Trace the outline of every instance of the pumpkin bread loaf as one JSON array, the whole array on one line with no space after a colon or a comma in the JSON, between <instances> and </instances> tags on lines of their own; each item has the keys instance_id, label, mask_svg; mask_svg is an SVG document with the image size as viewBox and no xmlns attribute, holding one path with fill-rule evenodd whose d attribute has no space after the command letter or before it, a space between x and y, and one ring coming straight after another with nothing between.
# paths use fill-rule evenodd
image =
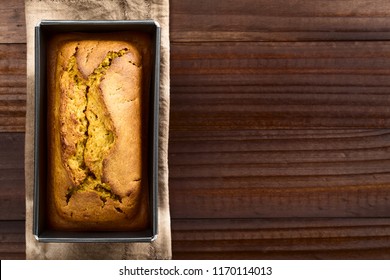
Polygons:
<instances>
[{"instance_id":1,"label":"pumpkin bread loaf","mask_svg":"<svg viewBox=\"0 0 390 280\"><path fill-rule=\"evenodd\" d=\"M48 188L48 209L47 213L50 226L55 229L68 230L95 230L102 231L125 230L140 230L148 226L148 192L146 164L147 150L147 122L148 86L150 82L150 40L146 35L139 33L121 33L108 34L85 34L73 33L57 35L51 38L48 50Z\"/></svg>"}]
</instances>

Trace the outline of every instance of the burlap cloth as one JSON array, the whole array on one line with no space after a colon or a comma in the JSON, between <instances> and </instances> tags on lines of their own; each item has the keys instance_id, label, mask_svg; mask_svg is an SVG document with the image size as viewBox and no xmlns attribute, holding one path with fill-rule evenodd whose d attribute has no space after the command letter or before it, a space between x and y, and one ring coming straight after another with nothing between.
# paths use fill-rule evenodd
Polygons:
<instances>
[{"instance_id":1,"label":"burlap cloth","mask_svg":"<svg viewBox=\"0 0 390 280\"><path fill-rule=\"evenodd\" d=\"M26 0L25 4L27 35L27 114L25 156L26 202L26 259L161 259L171 259L171 242L168 185L168 139L169 117L169 0L40 0ZM161 38L160 107L159 146L159 180L158 237L153 243L41 243L36 241L32 234L33 206L33 186L34 176L33 172L34 156L33 152L34 144L33 134L34 114L34 27L41 19L54 20L120 20L153 19L159 22L161 26Z\"/></svg>"}]
</instances>

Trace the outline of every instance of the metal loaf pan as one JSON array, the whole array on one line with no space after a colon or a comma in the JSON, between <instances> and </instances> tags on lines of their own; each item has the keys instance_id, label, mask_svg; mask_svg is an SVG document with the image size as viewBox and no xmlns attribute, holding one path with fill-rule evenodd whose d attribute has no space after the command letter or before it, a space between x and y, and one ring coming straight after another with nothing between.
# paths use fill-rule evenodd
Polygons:
<instances>
[{"instance_id":1,"label":"metal loaf pan","mask_svg":"<svg viewBox=\"0 0 390 280\"><path fill-rule=\"evenodd\" d=\"M35 134L34 155L35 159L34 172L34 202L33 233L36 239L41 242L152 242L157 236L157 224L158 162L159 90L160 52L160 28L158 22L151 20L127 21L56 21L42 20L35 28ZM99 33L116 32L120 31L138 31L150 33L153 40L153 59L152 72L149 96L148 151L148 170L150 219L148 228L141 231L88 231L78 232L52 230L47 226L46 217L46 207L47 173L50 169L47 163L47 99L46 50L49 37L53 34L75 32Z\"/></svg>"}]
</instances>

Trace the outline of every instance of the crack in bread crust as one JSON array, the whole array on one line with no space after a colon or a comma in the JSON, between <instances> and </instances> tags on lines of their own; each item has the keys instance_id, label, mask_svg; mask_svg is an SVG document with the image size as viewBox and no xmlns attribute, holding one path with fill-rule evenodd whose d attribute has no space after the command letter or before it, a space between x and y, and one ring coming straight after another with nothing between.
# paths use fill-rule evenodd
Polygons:
<instances>
[{"instance_id":1,"label":"crack in bread crust","mask_svg":"<svg viewBox=\"0 0 390 280\"><path fill-rule=\"evenodd\" d=\"M128 52L126 48L116 52L108 52L99 66L85 79L78 68L76 56L78 48L76 47L74 53L69 60L69 62L61 77L61 91L67 100L62 104L60 109L61 131L61 144L63 148L63 152L62 156L65 167L71 179L73 186L69 186L66 195L67 204L75 192L94 192L98 194L102 202L103 208L108 198L121 202L121 197L112 192L110 185L102 181L103 167L103 161L108 156L110 151L115 144L115 128L108 112L101 94L100 83L111 64L114 59L122 56ZM121 212L120 209L116 211Z\"/></svg>"}]
</instances>

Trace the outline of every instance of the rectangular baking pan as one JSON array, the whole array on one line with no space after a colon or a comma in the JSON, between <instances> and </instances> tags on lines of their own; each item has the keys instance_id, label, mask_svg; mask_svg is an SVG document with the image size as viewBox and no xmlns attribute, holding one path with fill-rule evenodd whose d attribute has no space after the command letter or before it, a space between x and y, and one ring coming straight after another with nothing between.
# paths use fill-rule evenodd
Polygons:
<instances>
[{"instance_id":1,"label":"rectangular baking pan","mask_svg":"<svg viewBox=\"0 0 390 280\"><path fill-rule=\"evenodd\" d=\"M160 28L158 22L151 20L125 21L56 21L42 20L35 28L35 114L34 155L35 159L34 170L34 182L33 233L36 239L41 242L152 242L157 236L157 223L158 171L158 158L159 94L160 48ZM79 232L63 231L55 231L48 228L45 220L46 202L47 172L47 114L46 49L49 37L54 34L71 32L104 33L118 31L138 31L150 33L153 39L153 61L149 103L148 154L148 167L150 219L148 229L141 231L96 232L92 231Z\"/></svg>"}]
</instances>

